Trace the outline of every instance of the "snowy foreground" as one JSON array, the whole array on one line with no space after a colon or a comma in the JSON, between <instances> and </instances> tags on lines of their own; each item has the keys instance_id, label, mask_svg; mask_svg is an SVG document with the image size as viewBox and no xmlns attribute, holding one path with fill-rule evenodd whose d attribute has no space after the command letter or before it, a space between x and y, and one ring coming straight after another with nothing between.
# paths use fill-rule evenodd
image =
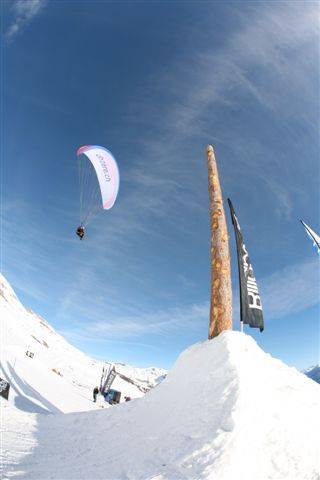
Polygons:
<instances>
[{"instance_id":1,"label":"snowy foreground","mask_svg":"<svg viewBox=\"0 0 320 480\"><path fill-rule=\"evenodd\" d=\"M319 479L320 386L301 373L264 353L250 336L237 332L227 331L210 341L205 341L192 346L182 353L165 380L140 398L106 409L72 413L31 413L11 402L1 401L2 421L4 425L3 443L4 463L4 478L42 479L169 480L187 479L234 480L240 479L251 480L314 480Z\"/></svg>"},{"instance_id":2,"label":"snowy foreground","mask_svg":"<svg viewBox=\"0 0 320 480\"><path fill-rule=\"evenodd\" d=\"M78 411L86 411L104 406L106 409L109 405L102 401L95 404L92 400L92 391L95 386L99 385L103 366L108 366L97 360L91 358L70 344L60 335L41 317L23 306L4 277L0 275L0 308L1 330L0 377L10 381L11 387L9 401L21 410L34 413L68 413ZM122 392L122 401L126 395L135 398L142 397L146 391L155 386L167 374L165 370L157 368L136 368L129 365L115 364L117 372L130 379L130 383L117 375L112 387ZM33 357L27 356L28 351Z\"/></svg>"}]
</instances>

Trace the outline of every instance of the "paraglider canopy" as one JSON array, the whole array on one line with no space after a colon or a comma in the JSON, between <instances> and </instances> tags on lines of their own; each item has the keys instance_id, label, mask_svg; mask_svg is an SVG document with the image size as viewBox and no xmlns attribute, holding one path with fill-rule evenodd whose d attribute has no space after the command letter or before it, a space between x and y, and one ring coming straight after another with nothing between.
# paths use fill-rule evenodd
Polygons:
<instances>
[{"instance_id":1,"label":"paraglider canopy","mask_svg":"<svg viewBox=\"0 0 320 480\"><path fill-rule=\"evenodd\" d=\"M119 187L119 173L116 161L110 151L103 147L87 145L79 148L77 152L77 155L85 154L91 162L95 169L101 191L102 203L103 209L109 209L113 206L117 196Z\"/></svg>"},{"instance_id":2,"label":"paraglider canopy","mask_svg":"<svg viewBox=\"0 0 320 480\"><path fill-rule=\"evenodd\" d=\"M85 227L93 215L100 209L109 210L114 204L118 194L120 177L118 167L115 159L110 151L103 147L95 145L86 145L81 147L77 151L77 155L79 162L80 203L80 217L81 225Z\"/></svg>"}]
</instances>

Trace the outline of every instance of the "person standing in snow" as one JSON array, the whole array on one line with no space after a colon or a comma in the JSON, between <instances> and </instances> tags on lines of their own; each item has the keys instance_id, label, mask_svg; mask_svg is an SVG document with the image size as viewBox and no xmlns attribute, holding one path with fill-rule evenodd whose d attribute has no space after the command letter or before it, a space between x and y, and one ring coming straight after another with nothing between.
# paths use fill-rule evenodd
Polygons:
<instances>
[{"instance_id":1,"label":"person standing in snow","mask_svg":"<svg viewBox=\"0 0 320 480\"><path fill-rule=\"evenodd\" d=\"M93 401L96 402L97 396L99 392L99 388L97 387L96 386L93 390Z\"/></svg>"}]
</instances>

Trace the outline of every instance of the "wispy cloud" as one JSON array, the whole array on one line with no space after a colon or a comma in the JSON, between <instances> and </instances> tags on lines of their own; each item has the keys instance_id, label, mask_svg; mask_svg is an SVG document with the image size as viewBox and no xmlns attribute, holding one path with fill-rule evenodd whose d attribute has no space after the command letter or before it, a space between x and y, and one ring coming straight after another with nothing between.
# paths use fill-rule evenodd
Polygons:
<instances>
[{"instance_id":1,"label":"wispy cloud","mask_svg":"<svg viewBox=\"0 0 320 480\"><path fill-rule=\"evenodd\" d=\"M53 260L57 254L63 250L68 242L63 236L59 237L59 241L57 243L57 236L53 224L52 229L48 230L47 212L41 211L35 207L32 208L29 204L23 201L16 200L12 202L3 202L0 220L2 229L1 242L2 252L1 262L4 273L10 272L10 279L15 287L24 293L38 301L48 301L51 282L55 282L60 276L61 272L57 263Z\"/></svg>"},{"instance_id":2,"label":"wispy cloud","mask_svg":"<svg viewBox=\"0 0 320 480\"><path fill-rule=\"evenodd\" d=\"M145 151L144 155L152 159L152 164L147 168L161 178L179 178L179 183L184 188L176 189L171 197L173 202L195 207L199 204L199 184L192 172L199 171L199 157L184 146L189 137L197 135L200 142L213 141L212 132L218 136L217 144L228 144L233 152L241 153L241 143L245 159L241 158L241 169L234 161L230 164L238 183L248 183L249 178L260 179L263 188L273 198L279 215L287 217L292 213L292 193L288 177L275 179L274 173L279 166L273 151L273 144L260 138L257 131L253 133L251 129L230 132L230 127L220 130L221 121L216 118L221 106L226 110L230 107L237 113L237 108L242 108L246 99L255 102L267 116L271 114L281 129L285 130L289 121L298 111L306 113L317 101L317 93L310 79L310 72L315 69L319 31L318 20L318 5L314 3L273 2L269 3L250 4L250 11L236 7L232 13L238 17L237 27L227 37L221 48L214 48L210 43L210 32L205 32L207 48L190 47L187 55L182 55L178 62L155 74L143 89L144 100L139 98L132 112L133 119L140 118L138 112L142 104L150 122L160 134L151 139L144 136L141 141ZM153 105L154 91L158 91L168 100L159 105ZM169 196L160 197L158 192L153 197L153 203L159 201L159 212L162 211L162 199ZM161 192L171 194L169 185ZM239 170L239 175L235 175L235 170ZM183 168L188 163L188 169Z\"/></svg>"},{"instance_id":3,"label":"wispy cloud","mask_svg":"<svg viewBox=\"0 0 320 480\"><path fill-rule=\"evenodd\" d=\"M18 0L13 3L12 8L13 18L12 22L7 31L5 35L8 42L12 41L40 12L46 4L48 0Z\"/></svg>"},{"instance_id":4,"label":"wispy cloud","mask_svg":"<svg viewBox=\"0 0 320 480\"><path fill-rule=\"evenodd\" d=\"M127 341L130 339L135 342L147 335L150 341L152 336L157 337L171 335L176 331L182 328L188 329L195 332L202 331L205 327L208 319L209 305L207 301L201 304L185 305L181 307L172 308L165 310L158 310L146 312L136 310L132 315L128 316L119 315L114 317L110 320L101 316L101 320L83 325L80 330L78 325L73 329L64 330L64 334L71 338L76 335L77 340L93 341L98 339L112 341L118 340Z\"/></svg>"},{"instance_id":5,"label":"wispy cloud","mask_svg":"<svg viewBox=\"0 0 320 480\"><path fill-rule=\"evenodd\" d=\"M105 335L109 337L139 337L143 335L168 335L168 333L179 329L183 326L188 329L197 330L203 326L203 322L208 318L208 311L209 307L207 301L206 303L195 305L185 305L181 307L172 308L168 310L152 311L148 313L141 313L137 312L135 316L127 317L121 317L108 321L104 321L88 325L87 331L93 334Z\"/></svg>"},{"instance_id":6,"label":"wispy cloud","mask_svg":"<svg viewBox=\"0 0 320 480\"><path fill-rule=\"evenodd\" d=\"M286 172L277 157L272 154L272 145L266 141L261 145L257 133L244 129L232 131L224 125L220 130L219 108L236 110L248 98L261 108L258 114L271 113L272 120L284 128L295 110L289 99L295 98L303 104L301 111L306 112L309 106L315 103L309 73L314 66L314 46L318 30L317 21L318 7L316 3L266 2L251 5L250 13L237 7L232 12L238 16L237 27L232 29L219 48L210 43L210 31L206 40L207 48L192 47L165 71L163 67L144 83L141 96L133 92L136 102L130 111L134 127L141 118L144 129L125 171L121 172L126 194L121 191L116 206L110 213L110 221L96 219L81 250L52 229L53 236L39 235L39 224L33 224L31 215L25 215L29 224L9 221L4 224L10 248L6 254L6 263L13 265L22 288L29 289L25 272L37 269L33 274L40 286L43 278L47 277L55 296L58 321L68 320L75 328L65 333L80 336L87 341L111 341L124 338L136 341L145 335L171 335L183 327L205 332L209 311L209 302L186 304L169 308L159 308L159 289L169 291L166 283L148 281L149 270L143 265L144 255L135 256L135 245L151 238L161 240L161 235L169 236L169 226L189 236L198 233L192 222L193 215L182 217L181 212L203 213L207 208L206 173L204 153L201 149L215 134L217 145L229 145L241 160L241 165L232 157L224 176L232 187L245 183L247 190L250 179L262 186L261 197L267 191L274 197L278 215L291 216L295 199L289 179L290 175L297 175L296 168ZM314 305L318 296L313 262L288 267L259 282L267 322ZM40 12L47 2L43 0L19 0L12 4L13 20L6 34L7 41L12 41ZM130 283L137 297L140 286L158 301L154 308L141 297L128 299L124 288ZM24 234L21 240L17 239L15 228L18 223ZM61 242L70 243L70 248L62 252ZM159 220L165 219L165 232L159 228ZM164 101L159 105L155 89ZM30 289L30 295L38 296L38 290ZM193 139L193 150L189 148L189 138ZM181 276L184 287L189 283ZM63 264L63 275L58 270ZM285 174L275 176L278 171ZM150 242L150 248L157 248Z\"/></svg>"},{"instance_id":7,"label":"wispy cloud","mask_svg":"<svg viewBox=\"0 0 320 480\"><path fill-rule=\"evenodd\" d=\"M305 70L310 67L310 51L306 48L309 42L314 42L319 33L318 15L319 9L318 4L310 2L305 5L289 2L281 2L277 4L260 4L255 8L251 8L249 16L245 10L242 14L238 11L239 28L232 33L220 51L212 53L210 48L205 52L195 52L192 60L193 64L193 73L188 77L192 83L180 82L181 108L170 109L171 127L193 129L195 120L199 119L207 108L222 101L233 104L243 99L239 95L237 100L233 95L234 92L241 93L245 92L249 93L263 106L274 111L282 110L282 114L288 113L291 105L286 105L286 109L281 109L283 99L279 97L279 90L308 86L310 80ZM184 65L181 70L187 70ZM278 89L274 88L276 82ZM263 76L259 75L263 71Z\"/></svg>"},{"instance_id":8,"label":"wispy cloud","mask_svg":"<svg viewBox=\"0 0 320 480\"><path fill-rule=\"evenodd\" d=\"M319 260L314 254L314 259L309 261L291 265L275 273L261 281L261 292L266 319L276 319L300 312L315 305L319 304L319 283L320 279L319 266ZM314 252L310 251L311 255Z\"/></svg>"},{"instance_id":9,"label":"wispy cloud","mask_svg":"<svg viewBox=\"0 0 320 480\"><path fill-rule=\"evenodd\" d=\"M268 322L301 312L313 306L319 305L320 299L320 282L319 259L314 255L315 258L304 262L296 263L279 270L268 276L258 280L258 284L261 296L266 326L267 329ZM240 309L238 300L239 296L239 291L237 287L233 294L233 313L234 321L237 322L240 314Z\"/></svg>"},{"instance_id":10,"label":"wispy cloud","mask_svg":"<svg viewBox=\"0 0 320 480\"><path fill-rule=\"evenodd\" d=\"M70 339L76 335L77 340L88 341L102 340L111 341L122 340L126 341L130 339L134 342L146 335L149 339L153 336L171 336L182 328L191 331L205 334L209 318L209 301L196 304L186 304L173 308L158 310L143 311L135 306L131 315L125 316L114 310L112 319L108 318L99 310L91 311L91 318L93 322L80 326L76 325L74 330L70 329L64 332ZM295 314L313 306L319 304L319 282L318 259L299 263L279 270L258 282L260 287L266 325L271 321ZM234 291L234 318L235 326L239 315L238 293Z\"/></svg>"}]
</instances>

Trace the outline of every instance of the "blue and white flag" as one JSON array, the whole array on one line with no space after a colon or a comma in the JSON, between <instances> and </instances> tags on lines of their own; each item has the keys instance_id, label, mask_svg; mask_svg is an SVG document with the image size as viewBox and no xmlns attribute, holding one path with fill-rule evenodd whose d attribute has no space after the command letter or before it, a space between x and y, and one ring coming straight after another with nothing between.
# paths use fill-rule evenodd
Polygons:
<instances>
[{"instance_id":1,"label":"blue and white flag","mask_svg":"<svg viewBox=\"0 0 320 480\"><path fill-rule=\"evenodd\" d=\"M313 244L316 248L318 252L319 255L320 253L320 237L306 224L301 220L300 221L304 227L308 235L311 239L313 242Z\"/></svg>"}]
</instances>

